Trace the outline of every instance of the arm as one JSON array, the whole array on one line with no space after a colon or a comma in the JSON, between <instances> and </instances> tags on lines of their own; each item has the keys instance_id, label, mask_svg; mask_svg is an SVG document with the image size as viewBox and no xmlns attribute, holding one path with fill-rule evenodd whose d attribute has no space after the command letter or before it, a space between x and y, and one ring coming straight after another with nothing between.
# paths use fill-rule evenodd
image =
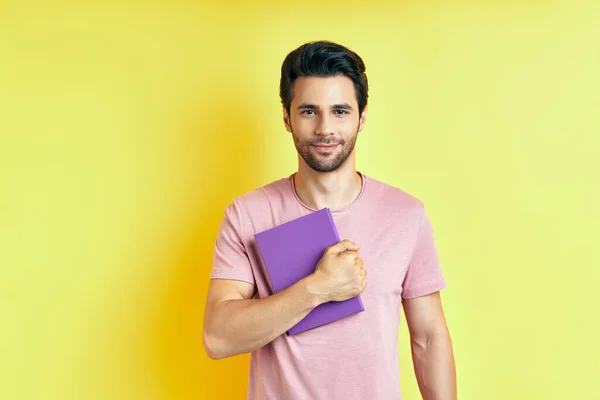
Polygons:
<instances>
[{"instance_id":1,"label":"arm","mask_svg":"<svg viewBox=\"0 0 600 400\"><path fill-rule=\"evenodd\" d=\"M282 291L263 299L252 299L254 292L254 285L236 280L216 279L211 280L209 287L204 319L203 339L205 348L210 358L219 359L253 351L267 344L285 332L305 317L309 312L323 301L321 296L315 293L311 285L311 276Z\"/></svg>"},{"instance_id":2,"label":"arm","mask_svg":"<svg viewBox=\"0 0 600 400\"><path fill-rule=\"evenodd\" d=\"M327 249L324 253L312 274L284 290L264 298L252 299L255 289L253 284L230 279L212 279L209 287L205 312L203 339L209 357L216 359L253 351L266 345L298 323L313 309L323 303L330 301L342 301L360 294L365 288L366 271L363 267L363 263L357 252L359 246L347 240L343 240Z\"/></svg>"},{"instance_id":3,"label":"arm","mask_svg":"<svg viewBox=\"0 0 600 400\"><path fill-rule=\"evenodd\" d=\"M404 300L403 305L409 331L414 369L421 394L424 400L457 400L456 371L451 340L444 315L439 292L435 292L431 294Z\"/></svg>"},{"instance_id":4,"label":"arm","mask_svg":"<svg viewBox=\"0 0 600 400\"><path fill-rule=\"evenodd\" d=\"M255 288L252 269L244 241L242 210L238 201L233 201L227 208L219 229L215 245L213 267L205 307L203 329L203 343L208 356L214 360L253 351L272 341L298 322L320 303L319 296L312 295L309 290L311 280L303 280L288 289L267 298L254 299Z\"/></svg>"}]
</instances>

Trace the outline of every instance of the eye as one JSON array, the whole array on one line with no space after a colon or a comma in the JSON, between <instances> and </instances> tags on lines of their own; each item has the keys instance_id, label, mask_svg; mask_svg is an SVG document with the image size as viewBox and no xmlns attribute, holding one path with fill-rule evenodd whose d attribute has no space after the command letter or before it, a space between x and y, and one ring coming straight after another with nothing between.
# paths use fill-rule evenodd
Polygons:
<instances>
[{"instance_id":1,"label":"eye","mask_svg":"<svg viewBox=\"0 0 600 400\"><path fill-rule=\"evenodd\" d=\"M314 110L304 110L300 113L306 115L310 115L314 114Z\"/></svg>"},{"instance_id":2,"label":"eye","mask_svg":"<svg viewBox=\"0 0 600 400\"><path fill-rule=\"evenodd\" d=\"M335 110L336 115L341 116L339 115L344 115L349 114L346 110L338 109L340 110Z\"/></svg>"}]
</instances>

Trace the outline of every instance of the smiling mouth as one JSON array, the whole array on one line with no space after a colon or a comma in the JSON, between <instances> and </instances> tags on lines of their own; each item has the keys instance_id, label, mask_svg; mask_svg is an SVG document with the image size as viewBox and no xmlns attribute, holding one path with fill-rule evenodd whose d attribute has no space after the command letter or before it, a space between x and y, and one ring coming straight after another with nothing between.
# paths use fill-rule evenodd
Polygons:
<instances>
[{"instance_id":1,"label":"smiling mouth","mask_svg":"<svg viewBox=\"0 0 600 400\"><path fill-rule=\"evenodd\" d=\"M324 152L330 151L334 149L339 145L337 144L317 144L313 145L310 146L314 147L316 150Z\"/></svg>"},{"instance_id":2,"label":"smiling mouth","mask_svg":"<svg viewBox=\"0 0 600 400\"><path fill-rule=\"evenodd\" d=\"M311 146L315 148L315 150L316 150L321 153L329 153L333 151L338 145L336 144L316 144Z\"/></svg>"}]
</instances>

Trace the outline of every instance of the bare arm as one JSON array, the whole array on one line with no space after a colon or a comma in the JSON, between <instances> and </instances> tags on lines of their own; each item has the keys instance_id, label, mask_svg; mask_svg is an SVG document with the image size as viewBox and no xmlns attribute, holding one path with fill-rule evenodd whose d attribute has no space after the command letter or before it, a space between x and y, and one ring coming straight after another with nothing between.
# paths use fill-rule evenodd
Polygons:
<instances>
[{"instance_id":1,"label":"bare arm","mask_svg":"<svg viewBox=\"0 0 600 400\"><path fill-rule=\"evenodd\" d=\"M413 362L419 389L424 400L457 400L457 390L455 364L451 340L444 315L439 292L432 294L402 301L410 335Z\"/></svg>"},{"instance_id":2,"label":"bare arm","mask_svg":"<svg viewBox=\"0 0 600 400\"><path fill-rule=\"evenodd\" d=\"M240 281L216 279L211 281L209 288L204 319L204 332L203 337L205 349L210 358L219 359L253 351L267 344L285 332L306 316L312 309L322 302L322 297L311 290L309 277L288 288L271 296L260 299L252 299L254 292L254 285Z\"/></svg>"}]
</instances>

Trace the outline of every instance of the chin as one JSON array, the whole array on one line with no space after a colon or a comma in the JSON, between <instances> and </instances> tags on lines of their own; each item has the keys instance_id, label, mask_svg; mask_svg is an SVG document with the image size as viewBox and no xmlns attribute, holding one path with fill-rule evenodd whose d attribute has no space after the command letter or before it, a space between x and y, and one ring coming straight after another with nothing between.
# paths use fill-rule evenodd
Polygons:
<instances>
[{"instance_id":1,"label":"chin","mask_svg":"<svg viewBox=\"0 0 600 400\"><path fill-rule=\"evenodd\" d=\"M312 162L311 163L307 163L310 168L317 172L321 173L325 173L334 172L340 168L342 164L342 163L327 164L323 164Z\"/></svg>"},{"instance_id":2,"label":"chin","mask_svg":"<svg viewBox=\"0 0 600 400\"><path fill-rule=\"evenodd\" d=\"M316 168L311 166L311 167L315 172L322 173L327 173L334 172L340 167L330 168Z\"/></svg>"}]
</instances>

